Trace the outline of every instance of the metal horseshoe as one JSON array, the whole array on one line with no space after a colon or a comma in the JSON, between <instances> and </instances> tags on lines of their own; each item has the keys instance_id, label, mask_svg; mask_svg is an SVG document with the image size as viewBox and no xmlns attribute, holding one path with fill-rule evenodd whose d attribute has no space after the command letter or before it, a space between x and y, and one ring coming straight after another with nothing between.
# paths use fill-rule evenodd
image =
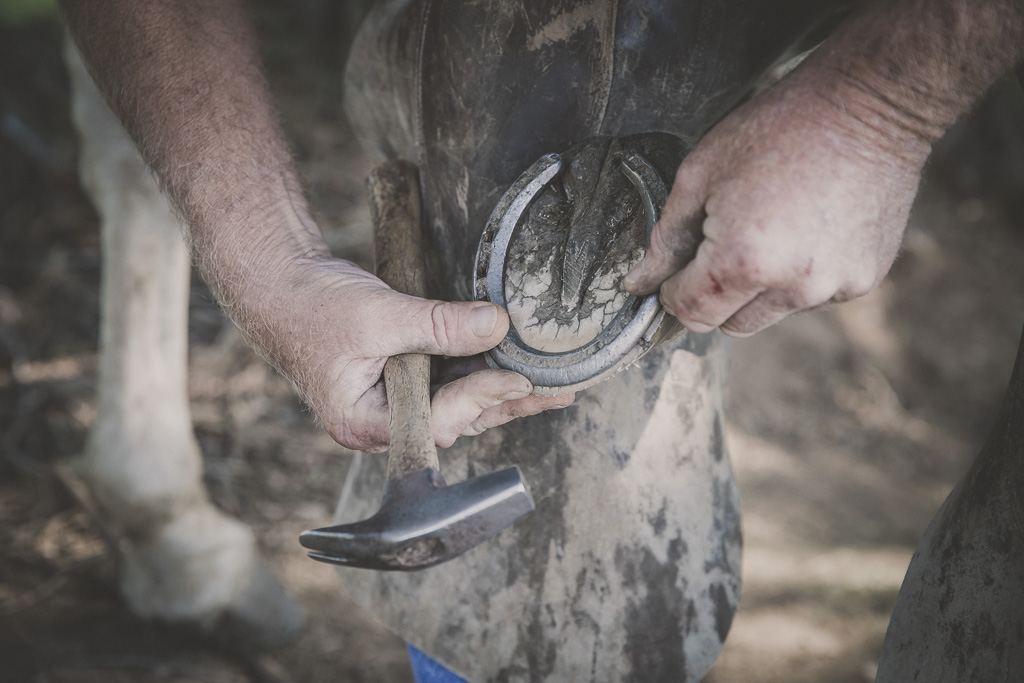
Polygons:
<instances>
[{"instance_id":1,"label":"metal horseshoe","mask_svg":"<svg viewBox=\"0 0 1024 683\"><path fill-rule=\"evenodd\" d=\"M659 303L657 293L643 297L630 295L608 326L591 341L576 349L559 353L542 352L527 345L512 326L504 340L486 355L490 367L515 371L530 379L537 394L567 393L591 386L635 362L648 350L665 314ZM486 300L507 308L505 294L505 269L507 252L527 210L544 188L562 172L563 166L560 154L547 154L530 166L509 188L496 205L488 221L477 250L475 292L477 300ZM636 150L622 154L618 167L639 193L644 211L648 240L667 198L666 186L658 171Z\"/></svg>"}]
</instances>

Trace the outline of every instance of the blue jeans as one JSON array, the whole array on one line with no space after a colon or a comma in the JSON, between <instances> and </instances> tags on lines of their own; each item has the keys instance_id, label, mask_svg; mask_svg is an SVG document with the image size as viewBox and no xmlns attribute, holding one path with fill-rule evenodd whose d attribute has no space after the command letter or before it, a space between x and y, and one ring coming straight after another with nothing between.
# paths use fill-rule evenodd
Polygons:
<instances>
[{"instance_id":1,"label":"blue jeans","mask_svg":"<svg viewBox=\"0 0 1024 683\"><path fill-rule=\"evenodd\" d=\"M407 644L407 648L409 655L414 676L416 683L469 683L411 645Z\"/></svg>"}]
</instances>

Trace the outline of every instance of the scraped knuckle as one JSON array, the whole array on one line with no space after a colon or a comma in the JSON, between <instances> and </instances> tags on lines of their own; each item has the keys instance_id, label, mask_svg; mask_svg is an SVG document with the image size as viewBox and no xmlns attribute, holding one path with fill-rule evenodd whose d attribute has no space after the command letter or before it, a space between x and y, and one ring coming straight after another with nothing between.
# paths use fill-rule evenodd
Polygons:
<instances>
[{"instance_id":1,"label":"scraped knuckle","mask_svg":"<svg viewBox=\"0 0 1024 683\"><path fill-rule=\"evenodd\" d=\"M724 286L745 290L764 285L774 279L776 268L764 250L744 239L737 239L715 249L710 256L708 272L717 282Z\"/></svg>"}]
</instances>

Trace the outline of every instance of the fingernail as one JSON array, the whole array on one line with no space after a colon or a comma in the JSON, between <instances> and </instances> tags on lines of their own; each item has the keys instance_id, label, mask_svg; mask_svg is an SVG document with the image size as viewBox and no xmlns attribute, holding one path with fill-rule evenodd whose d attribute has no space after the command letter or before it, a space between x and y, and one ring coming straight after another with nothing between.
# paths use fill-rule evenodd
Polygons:
<instances>
[{"instance_id":1,"label":"fingernail","mask_svg":"<svg viewBox=\"0 0 1024 683\"><path fill-rule=\"evenodd\" d=\"M483 305L472 310L469 314L469 328L479 337L487 337L491 335L495 327L497 320L497 311L494 305Z\"/></svg>"},{"instance_id":2,"label":"fingernail","mask_svg":"<svg viewBox=\"0 0 1024 683\"><path fill-rule=\"evenodd\" d=\"M516 390L507 393L499 399L502 401L516 400L519 399L524 398L530 395L531 391Z\"/></svg>"}]
</instances>

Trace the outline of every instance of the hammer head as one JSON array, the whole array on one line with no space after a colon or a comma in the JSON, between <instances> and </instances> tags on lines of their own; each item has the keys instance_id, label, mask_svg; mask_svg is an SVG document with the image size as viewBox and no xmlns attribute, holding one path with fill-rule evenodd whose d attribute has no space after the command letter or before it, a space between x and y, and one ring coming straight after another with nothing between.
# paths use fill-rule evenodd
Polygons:
<instances>
[{"instance_id":1,"label":"hammer head","mask_svg":"<svg viewBox=\"0 0 1024 683\"><path fill-rule=\"evenodd\" d=\"M460 555L495 535L534 509L534 503L517 466L447 486L440 472L429 467L388 480L380 511L363 521L302 532L299 543L312 551L308 556L319 561L346 566L383 570L413 571L436 565Z\"/></svg>"}]
</instances>

